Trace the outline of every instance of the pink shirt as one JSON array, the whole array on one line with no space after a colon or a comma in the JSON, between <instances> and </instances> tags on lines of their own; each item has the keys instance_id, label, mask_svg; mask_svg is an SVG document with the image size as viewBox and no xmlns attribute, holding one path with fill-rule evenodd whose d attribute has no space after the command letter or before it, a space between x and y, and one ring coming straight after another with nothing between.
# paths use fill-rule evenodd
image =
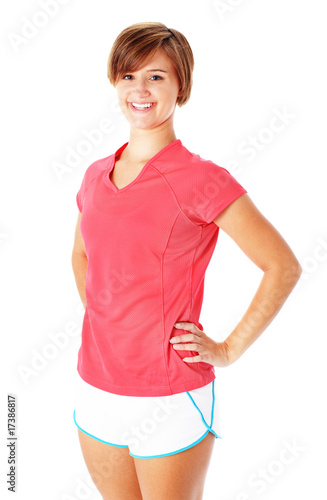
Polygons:
<instances>
[{"instance_id":1,"label":"pink shirt","mask_svg":"<svg viewBox=\"0 0 327 500\"><path fill-rule=\"evenodd\" d=\"M122 145L114 154L94 162L86 169L76 200L81 214L81 230L88 260L85 288L87 304L83 321L81 345L78 354L78 372L85 381L98 388L117 394L131 396L163 396L191 390L204 386L215 379L215 368L206 362L188 363L181 359L188 356L197 356L196 352L174 350L169 341L171 337L189 332L172 326L179 321L192 322L206 332L199 320L203 299L205 272L217 242L219 228L213 221L218 214L246 191L227 170L189 151L178 138L165 147L146 163L137 177L130 184L118 190L109 177L116 158L129 143Z\"/></svg>"}]
</instances>

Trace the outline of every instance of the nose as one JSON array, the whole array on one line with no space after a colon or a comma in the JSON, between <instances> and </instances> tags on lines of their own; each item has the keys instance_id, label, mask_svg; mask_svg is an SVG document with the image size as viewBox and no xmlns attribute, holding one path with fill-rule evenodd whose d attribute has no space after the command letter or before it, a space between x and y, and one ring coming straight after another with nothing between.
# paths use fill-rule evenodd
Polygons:
<instances>
[{"instance_id":1,"label":"nose","mask_svg":"<svg viewBox=\"0 0 327 500\"><path fill-rule=\"evenodd\" d=\"M138 79L140 80L135 80L134 85L134 91L137 96L141 98L144 97L148 96L150 93L149 88L148 90L148 85L146 81L142 79Z\"/></svg>"}]
</instances>

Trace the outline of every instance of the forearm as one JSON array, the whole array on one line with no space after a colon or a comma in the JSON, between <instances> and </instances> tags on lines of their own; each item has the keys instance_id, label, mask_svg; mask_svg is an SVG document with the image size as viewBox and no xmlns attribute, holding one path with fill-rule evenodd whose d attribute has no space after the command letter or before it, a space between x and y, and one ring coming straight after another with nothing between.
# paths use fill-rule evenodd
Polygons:
<instances>
[{"instance_id":1,"label":"forearm","mask_svg":"<svg viewBox=\"0 0 327 500\"><path fill-rule=\"evenodd\" d=\"M272 321L279 311L296 284L301 274L301 267L297 261L286 268L282 268L272 269L265 271L256 293L247 310L240 321L225 340L232 358L231 362L237 360L252 343L256 340Z\"/></svg>"},{"instance_id":2,"label":"forearm","mask_svg":"<svg viewBox=\"0 0 327 500\"><path fill-rule=\"evenodd\" d=\"M86 275L86 271L88 263L87 257L77 253L72 253L72 264L75 280L80 297L85 309L86 307L85 283Z\"/></svg>"}]
</instances>

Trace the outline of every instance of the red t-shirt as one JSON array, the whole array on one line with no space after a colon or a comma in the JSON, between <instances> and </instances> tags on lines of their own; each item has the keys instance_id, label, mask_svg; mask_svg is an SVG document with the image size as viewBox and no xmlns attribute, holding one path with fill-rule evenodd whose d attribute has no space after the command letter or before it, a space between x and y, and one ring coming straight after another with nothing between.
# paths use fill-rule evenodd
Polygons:
<instances>
[{"instance_id":1,"label":"red t-shirt","mask_svg":"<svg viewBox=\"0 0 327 500\"><path fill-rule=\"evenodd\" d=\"M215 368L206 362L186 363L181 358L198 355L195 351L176 351L168 340L173 336L189 333L172 325L179 321L191 322L205 331L199 320L203 300L204 276L217 241L219 228L213 221L218 214L246 191L227 170L189 151L178 138L161 150L145 164L138 176L129 184L118 190L109 177L116 159L129 142L121 146L114 154L94 162L86 170L76 199L81 215L81 230L88 260L85 287L87 304L82 325L82 341L78 354L78 372L86 382L105 391L128 396L163 396L191 390L204 386L215 379Z\"/></svg>"}]
</instances>

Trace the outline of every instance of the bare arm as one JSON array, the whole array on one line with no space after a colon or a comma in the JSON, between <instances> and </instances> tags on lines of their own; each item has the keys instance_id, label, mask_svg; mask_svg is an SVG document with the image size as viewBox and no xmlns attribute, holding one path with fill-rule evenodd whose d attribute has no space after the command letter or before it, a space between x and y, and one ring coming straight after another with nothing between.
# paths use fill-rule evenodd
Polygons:
<instances>
[{"instance_id":1,"label":"bare arm","mask_svg":"<svg viewBox=\"0 0 327 500\"><path fill-rule=\"evenodd\" d=\"M84 242L81 234L80 227L81 214L79 211L75 232L75 236L71 260L77 288L83 304L85 309L86 305L85 284L86 272L88 261L86 253L85 248Z\"/></svg>"},{"instance_id":2,"label":"bare arm","mask_svg":"<svg viewBox=\"0 0 327 500\"><path fill-rule=\"evenodd\" d=\"M198 329L195 324L188 322L179 322L173 326L189 331L191 333L174 337L170 341L175 349L197 351L199 355L185 358L182 360L191 363L204 361L215 366L227 366L236 361L267 327L279 311L299 279L302 269L293 252L280 234L255 206L246 192L233 202L216 217L214 222L235 241L240 248L264 273L258 288L247 310L239 322L224 342L217 342ZM180 342L190 342L185 344Z\"/></svg>"},{"instance_id":3,"label":"bare arm","mask_svg":"<svg viewBox=\"0 0 327 500\"><path fill-rule=\"evenodd\" d=\"M214 222L235 241L240 248L264 273L259 286L247 310L240 321L226 339L225 343L228 348L228 354L232 362L240 357L243 353L260 335L268 326L279 311L299 279L302 269L292 250L280 234L255 206L248 194L244 194L217 216Z\"/></svg>"}]
</instances>

